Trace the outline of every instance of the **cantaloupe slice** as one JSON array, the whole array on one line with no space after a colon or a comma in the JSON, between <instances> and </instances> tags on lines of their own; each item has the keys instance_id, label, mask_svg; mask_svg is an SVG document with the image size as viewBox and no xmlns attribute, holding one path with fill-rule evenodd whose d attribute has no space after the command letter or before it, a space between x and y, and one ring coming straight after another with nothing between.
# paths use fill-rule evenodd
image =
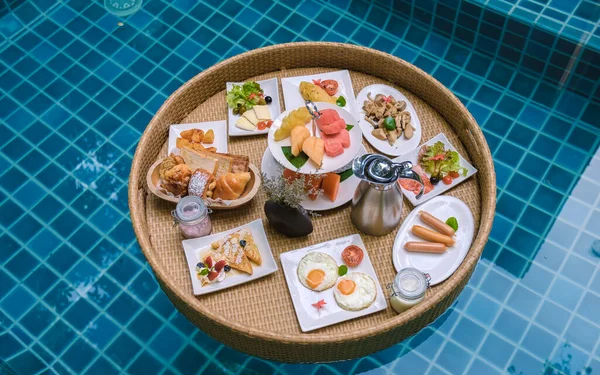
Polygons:
<instances>
[{"instance_id":1,"label":"cantaloupe slice","mask_svg":"<svg viewBox=\"0 0 600 375\"><path fill-rule=\"evenodd\" d=\"M298 173L292 170L286 168L285 167L282 175L285 180L289 183L291 183L297 179L300 178L301 175Z\"/></svg>"},{"instance_id":2,"label":"cantaloupe slice","mask_svg":"<svg viewBox=\"0 0 600 375\"><path fill-rule=\"evenodd\" d=\"M333 202L336 200L338 193L340 185L341 179L340 175L333 173L328 173L323 179L321 186L322 191L323 189L323 194L327 197Z\"/></svg>"},{"instance_id":3,"label":"cantaloupe slice","mask_svg":"<svg viewBox=\"0 0 600 375\"><path fill-rule=\"evenodd\" d=\"M302 150L302 146L305 140L310 137L310 132L307 128L302 126L298 126L293 128L291 132L291 151L294 156L298 156Z\"/></svg>"},{"instance_id":4,"label":"cantaloupe slice","mask_svg":"<svg viewBox=\"0 0 600 375\"><path fill-rule=\"evenodd\" d=\"M303 151L319 168L322 164L324 153L324 141L325 140L311 136L305 140L302 146Z\"/></svg>"},{"instance_id":5,"label":"cantaloupe slice","mask_svg":"<svg viewBox=\"0 0 600 375\"><path fill-rule=\"evenodd\" d=\"M314 175L306 174L305 177L305 190L309 198L314 201L318 197L324 175Z\"/></svg>"}]
</instances>

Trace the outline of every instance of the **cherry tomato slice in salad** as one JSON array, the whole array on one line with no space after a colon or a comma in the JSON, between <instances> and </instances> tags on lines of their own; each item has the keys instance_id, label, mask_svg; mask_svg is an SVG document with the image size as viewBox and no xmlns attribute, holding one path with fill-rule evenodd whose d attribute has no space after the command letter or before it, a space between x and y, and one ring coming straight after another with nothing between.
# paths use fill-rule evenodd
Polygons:
<instances>
[{"instance_id":1,"label":"cherry tomato slice in salad","mask_svg":"<svg viewBox=\"0 0 600 375\"><path fill-rule=\"evenodd\" d=\"M443 177L442 182L447 185L450 185L451 184L453 180L451 176L447 175Z\"/></svg>"},{"instance_id":2,"label":"cherry tomato slice in salad","mask_svg":"<svg viewBox=\"0 0 600 375\"><path fill-rule=\"evenodd\" d=\"M269 120L266 122L266 126L269 128L272 126L273 122L273 120Z\"/></svg>"},{"instance_id":3,"label":"cherry tomato slice in salad","mask_svg":"<svg viewBox=\"0 0 600 375\"><path fill-rule=\"evenodd\" d=\"M329 96L333 96L337 91L339 86L338 82L334 80L325 80L321 81L320 85L326 92Z\"/></svg>"},{"instance_id":4,"label":"cherry tomato slice in salad","mask_svg":"<svg viewBox=\"0 0 600 375\"><path fill-rule=\"evenodd\" d=\"M450 177L454 179L459 177L459 173L456 171L450 171L448 174Z\"/></svg>"},{"instance_id":5,"label":"cherry tomato slice in salad","mask_svg":"<svg viewBox=\"0 0 600 375\"><path fill-rule=\"evenodd\" d=\"M265 130L267 127L267 123L265 121L262 121L258 122L257 126L258 130Z\"/></svg>"}]
</instances>

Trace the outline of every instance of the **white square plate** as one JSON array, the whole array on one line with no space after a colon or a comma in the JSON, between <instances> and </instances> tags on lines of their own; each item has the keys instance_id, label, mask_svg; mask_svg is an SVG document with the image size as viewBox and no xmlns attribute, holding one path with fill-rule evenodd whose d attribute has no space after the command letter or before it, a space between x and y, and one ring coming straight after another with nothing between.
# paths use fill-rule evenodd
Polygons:
<instances>
[{"instance_id":1,"label":"white square plate","mask_svg":"<svg viewBox=\"0 0 600 375\"><path fill-rule=\"evenodd\" d=\"M402 188L403 193L414 206L421 204L438 195L441 194L462 182L477 172L478 171L459 154L460 165L468 170L466 176L461 175L457 178L453 179L453 182L449 185L444 184L441 180L437 185L434 185L434 189L428 193L423 195L419 200L416 199L416 195L412 192ZM418 164L418 155L421 148L426 145L430 146L439 141L443 142L447 150L457 151L442 132L424 144L409 152L408 153L394 159L394 161L409 161L416 165Z\"/></svg>"},{"instance_id":2,"label":"white square plate","mask_svg":"<svg viewBox=\"0 0 600 375\"><path fill-rule=\"evenodd\" d=\"M387 308L386 296L384 295L364 244L359 234L352 235L281 254L280 259L299 323L302 331L306 332L377 312ZM364 259L358 267L348 267L348 272L361 272L367 274L375 281L377 289L377 296L372 305L365 309L357 311L348 311L338 307L333 294L333 287L321 292L312 291L302 285L297 275L297 269L300 261L308 252L317 251L328 254L334 258L340 267L343 263L341 253L348 245L356 245L364 250ZM322 299L327 303L323 308L318 310L311 305Z\"/></svg>"},{"instance_id":3,"label":"white square plate","mask_svg":"<svg viewBox=\"0 0 600 375\"><path fill-rule=\"evenodd\" d=\"M168 152L169 154L174 153L179 155L180 151L176 146L176 139L180 137L181 132L191 129L201 129L206 133L209 129L213 129L215 136L215 138L212 144L201 143L205 147L216 147L218 153L227 153L228 147L228 142L226 122L222 120L221 121L205 122L200 123L182 124L171 125L169 129Z\"/></svg>"},{"instance_id":4,"label":"white square plate","mask_svg":"<svg viewBox=\"0 0 600 375\"><path fill-rule=\"evenodd\" d=\"M263 90L265 96L269 96L272 98L272 102L268 106L273 121L281 114L279 96L278 78L273 78L267 80L257 81ZM236 121L240 118L240 115L234 115L232 108L227 107L228 111L229 135L234 136L250 136L260 134L268 134L269 128L262 130L246 131L235 126ZM232 88L234 84L239 85L243 84L243 82L226 82L226 91L229 92Z\"/></svg>"},{"instance_id":5,"label":"white square plate","mask_svg":"<svg viewBox=\"0 0 600 375\"><path fill-rule=\"evenodd\" d=\"M262 221L263 220L259 219L236 228L219 233L194 239L184 240L182 243L186 257L192 282L194 295L202 295L224 289L244 283L266 276L277 271L278 267L273 257L272 252L265 233ZM232 269L227 275L223 281L212 283L206 286L202 287L195 270L197 262L202 262L201 255L210 249L211 243L243 228L249 229L253 236L262 258L262 265L259 266L253 263L253 274L249 275Z\"/></svg>"},{"instance_id":6,"label":"white square plate","mask_svg":"<svg viewBox=\"0 0 600 375\"><path fill-rule=\"evenodd\" d=\"M335 96L343 96L346 100L346 107L341 107L349 111L358 123L359 111L357 106L351 79L348 70L343 70L304 76L282 78L282 88L284 96L284 102L286 110L293 109L305 105L305 101L302 97L299 89L300 83L304 81L312 83L312 79L322 79L320 80L332 79L337 81L339 85L338 90Z\"/></svg>"}]
</instances>

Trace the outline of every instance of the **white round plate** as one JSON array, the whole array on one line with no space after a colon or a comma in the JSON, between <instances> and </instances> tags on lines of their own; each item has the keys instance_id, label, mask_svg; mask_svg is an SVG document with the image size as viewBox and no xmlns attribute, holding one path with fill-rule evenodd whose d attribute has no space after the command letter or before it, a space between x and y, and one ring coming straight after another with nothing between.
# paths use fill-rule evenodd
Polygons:
<instances>
[{"instance_id":1,"label":"white round plate","mask_svg":"<svg viewBox=\"0 0 600 375\"><path fill-rule=\"evenodd\" d=\"M335 157L324 156L321 168L318 168L312 160L308 160L299 170L289 162L282 151L282 146L291 146L291 139L289 137L278 142L274 140L274 133L281 125L282 119L290 113L294 108L289 109L284 112L273 122L268 135L268 145L272 155L278 162L286 168L296 171L303 174L320 173L318 174L334 171L344 166L350 162L355 158L361 147L362 143L362 133L357 121L348 111L333 104L327 103L319 102L315 104L318 109L334 109L339 113L340 117L344 119L348 125L353 125L353 128L349 131L351 144L349 148L344 149L344 153ZM310 131L312 136L312 122L309 122L306 126ZM320 137L320 132L317 126L317 132L316 136Z\"/></svg>"},{"instance_id":2,"label":"white round plate","mask_svg":"<svg viewBox=\"0 0 600 375\"><path fill-rule=\"evenodd\" d=\"M330 199L321 194L315 200L311 200L307 195L301 203L301 205L306 209L310 211L323 211L339 207L352 200L355 191L360 181L356 176L352 175L341 183L337 198L333 203ZM277 162L268 149L266 149L262 159L261 168L261 172L268 178L281 177L283 172L283 167ZM366 149L361 145L360 151L356 156L360 156L367 153Z\"/></svg>"},{"instance_id":3,"label":"white round plate","mask_svg":"<svg viewBox=\"0 0 600 375\"><path fill-rule=\"evenodd\" d=\"M371 145L379 151L385 154L393 156L399 156L408 152L416 148L420 143L422 130L420 121L414 108L408 99L399 91L389 86L381 84L375 84L365 87L358 95L356 101L356 105L359 109L359 118L358 120L364 136ZM364 119L365 113L363 109L363 104L370 91L372 97L378 94L382 94L387 96L391 95L397 100L402 100L406 102L407 106L405 110L409 112L411 116L411 122L416 129L411 139L405 139L404 135L397 140L394 145L390 145L387 140L381 140L374 137L371 133L374 129L372 125Z\"/></svg>"},{"instance_id":4,"label":"white round plate","mask_svg":"<svg viewBox=\"0 0 600 375\"><path fill-rule=\"evenodd\" d=\"M474 232L474 218L468 206L462 200L449 196L438 196L415 208L406 218L396 236L392 253L394 266L397 272L406 267L414 267L431 276L430 286L432 286L442 282L452 275L463 261L471 245ZM422 222L419 216L419 211L425 211L445 222L450 217L455 217L458 222L458 229L454 237L456 241L455 245L442 254L411 252L404 249L404 244L408 241L425 241L411 233L411 228L415 224L430 228L427 224Z\"/></svg>"}]
</instances>

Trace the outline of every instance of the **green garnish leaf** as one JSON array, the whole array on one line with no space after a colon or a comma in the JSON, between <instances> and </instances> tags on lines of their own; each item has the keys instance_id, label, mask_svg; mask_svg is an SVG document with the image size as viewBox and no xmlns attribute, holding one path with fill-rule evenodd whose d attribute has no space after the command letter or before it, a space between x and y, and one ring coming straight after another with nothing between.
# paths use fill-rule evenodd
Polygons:
<instances>
[{"instance_id":1,"label":"green garnish leaf","mask_svg":"<svg viewBox=\"0 0 600 375\"><path fill-rule=\"evenodd\" d=\"M346 106L346 101L344 97L343 96L339 96L336 101L336 104L340 107L342 107Z\"/></svg>"},{"instance_id":2,"label":"green garnish leaf","mask_svg":"<svg viewBox=\"0 0 600 375\"><path fill-rule=\"evenodd\" d=\"M453 228L456 232L458 229L458 222L456 218L455 217L451 217L446 220L446 224Z\"/></svg>"},{"instance_id":3,"label":"green garnish leaf","mask_svg":"<svg viewBox=\"0 0 600 375\"><path fill-rule=\"evenodd\" d=\"M354 125L346 124L346 130L349 131L354 127Z\"/></svg>"},{"instance_id":4,"label":"green garnish leaf","mask_svg":"<svg viewBox=\"0 0 600 375\"><path fill-rule=\"evenodd\" d=\"M237 108L238 105L245 106L247 110L251 109L255 105L257 105L260 99L261 94L263 94L263 90L258 83L252 81L248 81L241 85L233 85L231 90L226 94L226 99L227 103L230 108ZM255 95L251 98L249 97L253 94Z\"/></svg>"},{"instance_id":5,"label":"green garnish leaf","mask_svg":"<svg viewBox=\"0 0 600 375\"><path fill-rule=\"evenodd\" d=\"M340 267L339 265L338 274L340 276L344 276L348 271L348 267L345 265L341 265Z\"/></svg>"},{"instance_id":6,"label":"green garnish leaf","mask_svg":"<svg viewBox=\"0 0 600 375\"><path fill-rule=\"evenodd\" d=\"M340 182L342 182L344 181L353 175L353 173L352 169L349 169L339 173L337 174L340 175Z\"/></svg>"},{"instance_id":7,"label":"green garnish leaf","mask_svg":"<svg viewBox=\"0 0 600 375\"><path fill-rule=\"evenodd\" d=\"M309 158L304 152L300 152L299 156L294 156L291 151L291 146L282 146L282 151L286 158L293 166L297 168L301 168L308 160Z\"/></svg>"},{"instance_id":8,"label":"green garnish leaf","mask_svg":"<svg viewBox=\"0 0 600 375\"><path fill-rule=\"evenodd\" d=\"M208 268L203 268L199 273L200 276L204 276L208 275L209 271Z\"/></svg>"}]
</instances>

